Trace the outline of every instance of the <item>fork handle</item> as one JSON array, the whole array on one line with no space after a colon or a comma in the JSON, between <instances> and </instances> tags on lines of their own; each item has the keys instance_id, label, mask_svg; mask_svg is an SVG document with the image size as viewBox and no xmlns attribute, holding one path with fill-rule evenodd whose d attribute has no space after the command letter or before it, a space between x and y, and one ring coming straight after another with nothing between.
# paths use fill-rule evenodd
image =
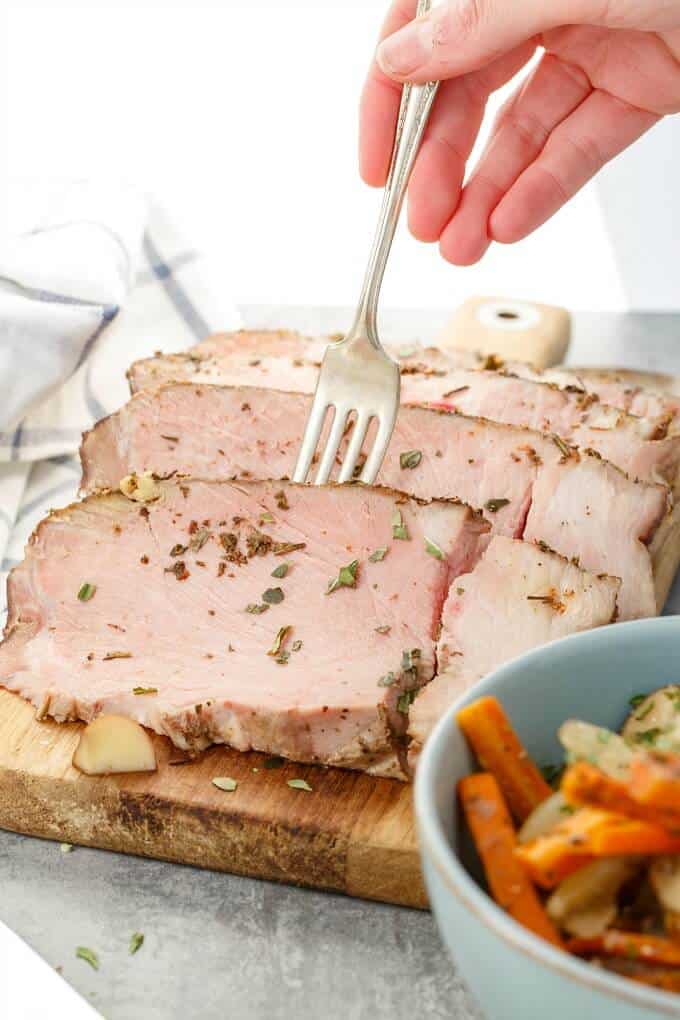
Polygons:
<instances>
[{"instance_id":1,"label":"fork handle","mask_svg":"<svg viewBox=\"0 0 680 1020\"><path fill-rule=\"evenodd\" d=\"M347 340L356 335L367 337L374 347L382 350L377 331L377 307L381 285L411 173L439 83L435 81L419 85L407 83L403 86L401 103L398 116L391 164L385 189L377 228L369 258L355 320ZM432 0L418 0L417 16L427 13L432 5Z\"/></svg>"}]
</instances>

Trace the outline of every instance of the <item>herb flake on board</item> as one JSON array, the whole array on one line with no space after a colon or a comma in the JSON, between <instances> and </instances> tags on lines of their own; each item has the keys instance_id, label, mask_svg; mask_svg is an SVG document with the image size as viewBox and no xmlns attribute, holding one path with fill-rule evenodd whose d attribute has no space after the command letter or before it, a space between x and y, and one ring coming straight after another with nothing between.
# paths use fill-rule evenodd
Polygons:
<instances>
[{"instance_id":1,"label":"herb flake on board","mask_svg":"<svg viewBox=\"0 0 680 1020\"><path fill-rule=\"evenodd\" d=\"M303 779L297 778L287 780L287 785L293 789L300 790L307 792L312 792L312 787Z\"/></svg>"},{"instance_id":2,"label":"herb flake on board","mask_svg":"<svg viewBox=\"0 0 680 1020\"><path fill-rule=\"evenodd\" d=\"M158 693L158 689L155 687L149 687L137 686L133 688L133 694L138 696L147 695L153 695Z\"/></svg>"},{"instance_id":3,"label":"herb flake on board","mask_svg":"<svg viewBox=\"0 0 680 1020\"><path fill-rule=\"evenodd\" d=\"M289 570L290 565L286 562L284 562L275 567L270 576L279 579L285 578Z\"/></svg>"},{"instance_id":4,"label":"herb flake on board","mask_svg":"<svg viewBox=\"0 0 680 1020\"><path fill-rule=\"evenodd\" d=\"M96 585L85 581L80 588L77 594L78 599L82 602L87 602L93 597L97 589Z\"/></svg>"},{"instance_id":5,"label":"herb flake on board","mask_svg":"<svg viewBox=\"0 0 680 1020\"><path fill-rule=\"evenodd\" d=\"M237 788L238 784L236 780L230 777L214 777L211 781L214 786L225 792L234 792Z\"/></svg>"},{"instance_id":6,"label":"herb flake on board","mask_svg":"<svg viewBox=\"0 0 680 1020\"><path fill-rule=\"evenodd\" d=\"M388 552L388 547L379 547L370 554L368 558L370 562L376 563L377 562L382 562L385 558Z\"/></svg>"},{"instance_id":7,"label":"herb flake on board","mask_svg":"<svg viewBox=\"0 0 680 1020\"><path fill-rule=\"evenodd\" d=\"M144 933L136 932L131 935L129 945L129 955L134 955L142 946L144 942Z\"/></svg>"},{"instance_id":8,"label":"herb flake on board","mask_svg":"<svg viewBox=\"0 0 680 1020\"><path fill-rule=\"evenodd\" d=\"M261 597L263 602L270 605L280 604L284 599L284 591L279 587L274 588L270 588L264 591Z\"/></svg>"}]
</instances>

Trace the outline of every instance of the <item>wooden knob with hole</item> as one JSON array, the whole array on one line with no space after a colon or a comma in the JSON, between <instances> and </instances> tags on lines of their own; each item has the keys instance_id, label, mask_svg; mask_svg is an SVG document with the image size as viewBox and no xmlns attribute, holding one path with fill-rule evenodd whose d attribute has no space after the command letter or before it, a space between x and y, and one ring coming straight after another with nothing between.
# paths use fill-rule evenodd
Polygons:
<instances>
[{"instance_id":1,"label":"wooden knob with hole","mask_svg":"<svg viewBox=\"0 0 680 1020\"><path fill-rule=\"evenodd\" d=\"M568 349L571 333L571 317L566 309L522 300L488 297L473 297L464 302L457 310L438 339L437 344L444 349L450 348L477 351L484 355L495 354L506 360L516 360L526 362L538 369L546 368L562 362Z\"/></svg>"}]
</instances>

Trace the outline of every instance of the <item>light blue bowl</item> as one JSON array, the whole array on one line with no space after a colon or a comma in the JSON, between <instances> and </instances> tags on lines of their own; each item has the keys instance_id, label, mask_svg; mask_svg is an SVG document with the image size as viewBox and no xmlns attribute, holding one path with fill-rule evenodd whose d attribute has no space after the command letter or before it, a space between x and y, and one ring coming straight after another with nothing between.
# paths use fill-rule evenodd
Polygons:
<instances>
[{"instance_id":1,"label":"light blue bowl","mask_svg":"<svg viewBox=\"0 0 680 1020\"><path fill-rule=\"evenodd\" d=\"M616 976L561 952L533 935L498 908L474 877L475 861L456 806L456 782L476 767L454 717L457 709L486 693L498 696L531 755L540 764L560 762L563 754L554 734L566 718L575 717L617 729L627 714L629 697L680 679L680 618L668 617L621 624L575 635L533 651L498 669L459 700L439 723L427 743L418 768L415 787L415 803L424 873L431 903L439 928L460 972L490 1020L658 1020L669 1017L680 1018L680 996L657 991Z\"/></svg>"}]
</instances>

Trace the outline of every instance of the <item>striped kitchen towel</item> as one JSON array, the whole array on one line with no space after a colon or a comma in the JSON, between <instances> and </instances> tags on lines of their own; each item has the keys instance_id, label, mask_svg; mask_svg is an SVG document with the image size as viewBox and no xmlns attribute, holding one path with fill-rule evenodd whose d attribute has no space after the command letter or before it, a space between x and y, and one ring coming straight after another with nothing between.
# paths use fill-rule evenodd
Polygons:
<instances>
[{"instance_id":1,"label":"striped kitchen towel","mask_svg":"<svg viewBox=\"0 0 680 1020\"><path fill-rule=\"evenodd\" d=\"M239 317L209 261L185 245L161 210L132 188L123 185L82 182L66 188L45 223L5 245L0 254L0 610L4 616L7 571L20 560L29 534L50 508L66 504L76 497L80 473L77 453L82 432L124 403L129 395L125 372L131 362L161 349L167 352L183 350L217 329L239 327Z\"/></svg>"}]
</instances>

